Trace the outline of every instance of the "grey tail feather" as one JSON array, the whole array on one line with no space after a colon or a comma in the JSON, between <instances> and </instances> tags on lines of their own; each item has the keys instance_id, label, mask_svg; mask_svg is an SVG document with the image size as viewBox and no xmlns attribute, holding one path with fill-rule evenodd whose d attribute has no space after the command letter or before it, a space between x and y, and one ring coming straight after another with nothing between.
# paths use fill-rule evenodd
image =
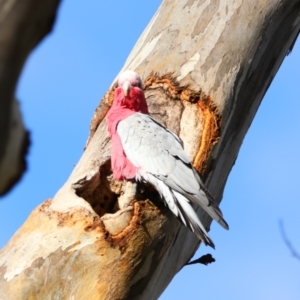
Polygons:
<instances>
[{"instance_id":1,"label":"grey tail feather","mask_svg":"<svg viewBox=\"0 0 300 300\"><path fill-rule=\"evenodd\" d=\"M171 211L181 220L183 224L191 229L204 244L215 248L214 244L200 220L190 203L189 200L194 202L202 207L204 206L199 203L201 200L195 201L195 199L191 199L172 189L159 179L154 177L152 174L148 173L147 174L143 174L142 179L152 184L160 194ZM175 209L170 206L170 201L167 200L171 197L172 200L174 200L174 204L177 209L177 213Z\"/></svg>"},{"instance_id":2,"label":"grey tail feather","mask_svg":"<svg viewBox=\"0 0 300 300\"><path fill-rule=\"evenodd\" d=\"M181 220L186 223L186 226L190 228L205 245L208 245L215 249L215 245L214 244L200 220L193 208L185 197L179 193L174 191L175 190L171 190L172 193L175 201L180 212L181 217L185 220Z\"/></svg>"},{"instance_id":3,"label":"grey tail feather","mask_svg":"<svg viewBox=\"0 0 300 300\"><path fill-rule=\"evenodd\" d=\"M194 195L188 194L186 196L189 200L193 202L202 208L215 220L225 229L229 230L229 227L226 221L224 220L223 215L216 202L214 198L209 191L205 186L202 181L198 173L195 169L193 169L195 177L196 177L199 183L200 187L200 192L198 195ZM201 200L201 196L206 198ZM203 196L201 195L201 191L203 192ZM207 200L209 204L207 206Z\"/></svg>"},{"instance_id":4,"label":"grey tail feather","mask_svg":"<svg viewBox=\"0 0 300 300\"><path fill-rule=\"evenodd\" d=\"M228 224L227 223L223 218L222 212L220 210L216 204L212 202L208 199L209 203L208 205L206 204L207 200L206 198L202 200L201 199L201 195L197 195L185 194L185 197L198 206L205 210L209 216L220 224L223 228L228 230L229 228ZM206 197L204 193L203 196Z\"/></svg>"},{"instance_id":5,"label":"grey tail feather","mask_svg":"<svg viewBox=\"0 0 300 300\"><path fill-rule=\"evenodd\" d=\"M212 203L205 209L209 215L219 223L224 229L229 230L229 226L227 222L224 219L222 213L219 208L219 207Z\"/></svg>"},{"instance_id":6,"label":"grey tail feather","mask_svg":"<svg viewBox=\"0 0 300 300\"><path fill-rule=\"evenodd\" d=\"M207 213L225 229L229 230L229 226L225 220L224 221L223 215L216 202L212 196L206 188L202 185L201 184L201 189L203 192L201 196L201 194L195 195L185 195L188 199L204 209ZM204 205L207 201L207 199L209 203L208 205ZM201 200L201 197L205 197L205 199Z\"/></svg>"},{"instance_id":7,"label":"grey tail feather","mask_svg":"<svg viewBox=\"0 0 300 300\"><path fill-rule=\"evenodd\" d=\"M182 208L180 204L178 202L178 205L180 209L182 214L187 221L187 225L196 235L204 244L209 246L215 249L215 246L212 240L208 235L208 234L201 229L197 223L193 222L194 221L190 219Z\"/></svg>"}]
</instances>

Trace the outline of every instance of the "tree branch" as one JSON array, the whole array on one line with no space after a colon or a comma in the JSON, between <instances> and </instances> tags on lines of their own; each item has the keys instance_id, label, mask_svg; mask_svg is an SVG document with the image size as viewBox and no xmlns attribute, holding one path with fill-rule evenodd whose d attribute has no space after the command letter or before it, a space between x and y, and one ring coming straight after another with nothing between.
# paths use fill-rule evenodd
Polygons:
<instances>
[{"instance_id":1,"label":"tree branch","mask_svg":"<svg viewBox=\"0 0 300 300\"><path fill-rule=\"evenodd\" d=\"M29 136L27 131L24 127L19 107L14 95L17 82L22 68L27 57L32 50L52 29L60 0L0 0L0 96L0 168L0 195L5 194L20 178L26 168L25 158L29 142Z\"/></svg>"},{"instance_id":2,"label":"tree branch","mask_svg":"<svg viewBox=\"0 0 300 300\"><path fill-rule=\"evenodd\" d=\"M282 237L286 245L290 251L293 257L294 257L299 260L300 260L300 255L294 247L293 245L288 238L286 234L284 229L284 225L282 220L279 221L279 226Z\"/></svg>"}]
</instances>

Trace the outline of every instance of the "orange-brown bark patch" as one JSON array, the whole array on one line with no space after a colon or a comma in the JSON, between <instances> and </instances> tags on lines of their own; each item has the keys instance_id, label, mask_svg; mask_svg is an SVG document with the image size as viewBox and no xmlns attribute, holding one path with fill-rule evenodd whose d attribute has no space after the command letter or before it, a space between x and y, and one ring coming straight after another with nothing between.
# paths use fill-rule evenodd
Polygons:
<instances>
[{"instance_id":1,"label":"orange-brown bark patch","mask_svg":"<svg viewBox=\"0 0 300 300\"><path fill-rule=\"evenodd\" d=\"M196 169L204 176L207 175L209 158L215 145L216 145L219 139L220 135L221 117L217 112L215 107L210 97L208 96L201 100L197 103L202 115L202 119L203 133L202 132L200 147L194 159L193 164Z\"/></svg>"}]
</instances>

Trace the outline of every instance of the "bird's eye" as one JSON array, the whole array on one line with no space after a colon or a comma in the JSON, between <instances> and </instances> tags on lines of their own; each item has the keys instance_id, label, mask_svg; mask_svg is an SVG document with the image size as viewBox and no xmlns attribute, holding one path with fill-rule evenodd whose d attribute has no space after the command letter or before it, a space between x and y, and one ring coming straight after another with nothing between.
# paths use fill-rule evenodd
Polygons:
<instances>
[{"instance_id":1,"label":"bird's eye","mask_svg":"<svg viewBox=\"0 0 300 300\"><path fill-rule=\"evenodd\" d=\"M142 90L142 82L141 81L137 81L136 85L134 86L141 88Z\"/></svg>"}]
</instances>

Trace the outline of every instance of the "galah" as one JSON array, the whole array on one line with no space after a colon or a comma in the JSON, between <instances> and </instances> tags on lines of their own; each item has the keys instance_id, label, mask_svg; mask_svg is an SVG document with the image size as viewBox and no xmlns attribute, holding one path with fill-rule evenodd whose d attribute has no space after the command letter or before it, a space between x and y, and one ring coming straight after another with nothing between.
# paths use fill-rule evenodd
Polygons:
<instances>
[{"instance_id":1,"label":"galah","mask_svg":"<svg viewBox=\"0 0 300 300\"><path fill-rule=\"evenodd\" d=\"M107 123L112 143L111 162L114 179L119 181L124 180L133 180L150 183L158 192L169 208L182 222L194 232L201 241L214 248L214 244L190 203L194 203L202 208L224 228L228 230L228 225L222 217L222 213L206 189L199 175L192 165L190 159L183 148L183 144L180 138L151 117L148 112L148 107L142 87L142 80L134 71L128 70L120 75L114 97L114 101L107 115Z\"/></svg>"}]
</instances>

